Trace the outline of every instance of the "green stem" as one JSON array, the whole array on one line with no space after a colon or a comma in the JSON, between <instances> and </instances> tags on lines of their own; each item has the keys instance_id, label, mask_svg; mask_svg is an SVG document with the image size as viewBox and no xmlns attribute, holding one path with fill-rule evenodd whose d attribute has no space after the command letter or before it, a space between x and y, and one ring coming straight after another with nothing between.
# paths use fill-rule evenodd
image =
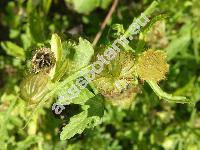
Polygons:
<instances>
[{"instance_id":1,"label":"green stem","mask_svg":"<svg viewBox=\"0 0 200 150\"><path fill-rule=\"evenodd\" d=\"M142 13L146 16L150 16L155 10L158 4L158 2L156 1L152 2L151 5ZM130 36L131 35L132 27L130 27L134 25L132 24L134 24L136 19L134 19L132 23L128 28L124 35L126 38ZM140 20L140 17L139 18Z\"/></svg>"},{"instance_id":2,"label":"green stem","mask_svg":"<svg viewBox=\"0 0 200 150\"><path fill-rule=\"evenodd\" d=\"M156 82L148 80L149 81L146 81L151 87L156 94L158 96L159 96L160 99L163 99L170 102L183 103L191 103L186 97L180 96L174 96L171 94L169 94L165 92L158 86Z\"/></svg>"}]
</instances>

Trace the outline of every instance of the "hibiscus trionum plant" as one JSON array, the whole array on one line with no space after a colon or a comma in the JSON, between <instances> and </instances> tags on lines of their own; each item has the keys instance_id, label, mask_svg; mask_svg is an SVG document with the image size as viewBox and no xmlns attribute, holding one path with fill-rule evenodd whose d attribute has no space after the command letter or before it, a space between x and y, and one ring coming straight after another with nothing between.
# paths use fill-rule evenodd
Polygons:
<instances>
[{"instance_id":1,"label":"hibiscus trionum plant","mask_svg":"<svg viewBox=\"0 0 200 150\"><path fill-rule=\"evenodd\" d=\"M153 14L158 2L153 2L143 13L143 15L147 16L148 22L143 26L137 27L136 22L141 18L139 17L133 20L133 22L126 31L124 30L122 25L115 25L114 29L118 33L113 33L118 40L121 37L133 40L122 44L115 44L118 48L118 52L114 51L110 52L109 56L114 56L113 59L108 60L107 57L99 59L105 52L115 41L110 41L110 44L104 45L94 48L89 41L80 37L78 41L68 40L62 42L60 38L57 34L53 34L50 43L51 47L46 46L38 48L33 54L32 61L32 65L30 70L21 84L21 97L25 100L30 111L30 116L28 114L27 127L40 109L47 106L51 109L51 104L55 102L63 106L78 105L80 109L79 112L71 116L66 116L68 119L67 125L63 127L60 135L60 139L63 140L71 138L76 134L81 134L85 128L92 128L103 122L101 121L104 114L104 105L108 105L109 102L116 107L120 107L124 109L128 108L134 103L136 98L142 91L141 87L145 82L149 84L152 89L160 99L170 102L185 103L191 103L186 97L169 94L163 91L159 86L159 81L167 79L167 75L170 66L167 63L167 55L164 51L149 47L145 47L145 43L147 43L149 38L149 30L158 22L163 20L166 16L162 14ZM85 77L92 65L91 64L100 59L104 65L100 72L96 72L95 77L89 82ZM77 90L74 85L77 85L77 79L83 79L79 82L82 83L78 93L73 98L65 93L74 86L73 90ZM133 26L135 26L137 30L137 35L132 35ZM62 115L65 115L69 107L63 107ZM55 109L55 105L52 107Z\"/></svg>"}]
</instances>

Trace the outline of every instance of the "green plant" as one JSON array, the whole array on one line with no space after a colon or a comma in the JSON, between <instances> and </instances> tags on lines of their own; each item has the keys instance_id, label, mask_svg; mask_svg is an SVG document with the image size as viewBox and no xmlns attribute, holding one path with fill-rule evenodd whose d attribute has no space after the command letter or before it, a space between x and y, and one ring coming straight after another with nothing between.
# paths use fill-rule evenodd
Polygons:
<instances>
[{"instance_id":1,"label":"green plant","mask_svg":"<svg viewBox=\"0 0 200 150\"><path fill-rule=\"evenodd\" d=\"M69 124L64 127L60 137L63 140L71 138L77 133L82 133L85 128L91 128L101 123L101 119L103 110L103 99L98 96L98 93L102 95L113 103L125 107L129 107L138 91L137 92L138 84L137 75L148 83L159 97L165 100L184 103L188 103L191 102L184 97L173 96L162 91L157 84L162 79L164 79L168 69L164 52L158 51L148 50L141 55L137 56L137 52L132 55L128 54L132 52L131 49L128 53L127 45L119 54L118 58L114 60L106 67L104 72L99 75L94 81L93 84L82 90L79 96L71 100L67 97L65 97L61 100L59 102L64 105L77 104L81 106L82 112L70 118ZM22 85L22 93L25 93L31 97L33 96L37 98L38 103L33 110L33 115L44 105L48 99L60 94L60 89L63 92L73 84L75 79L84 75L84 71L86 71L94 52L93 48L89 42L80 38L78 44L74 43L75 44L66 43L66 47L72 49L66 49L67 55L63 55L62 43L59 37L55 34L53 34L51 42L51 48L55 54L56 60L54 69L49 75L54 80L49 81L52 86L48 89L49 93L44 92L41 90L37 91L38 96L32 95L32 93L28 93L27 89L31 89L35 86L37 90L40 86L43 90L48 83L38 85L34 83L36 75L37 81L42 84L46 77L39 77L42 75L47 73L43 70L40 71L44 74L37 74L34 76L29 76ZM157 2L153 2L149 8L143 14L150 15L156 7ZM115 86L115 82L127 83L127 88L119 90ZM125 33L126 37L131 34L130 28ZM61 65L65 65L65 61L68 61L66 69ZM67 76L62 78L65 74L62 72L69 72ZM124 63L127 57L129 57L128 63ZM134 61L138 56L138 63ZM99 91L95 93L90 90ZM63 79L59 83L58 79ZM80 69L83 73L80 74ZM53 59L52 57L47 59Z\"/></svg>"},{"instance_id":2,"label":"green plant","mask_svg":"<svg viewBox=\"0 0 200 150\"><path fill-rule=\"evenodd\" d=\"M1 0L0 5L0 39L1 43L0 52L0 91L1 95L0 102L0 145L1 149L76 149L109 149L113 150L120 149L199 149L199 101L200 97L199 58L199 5L198 0L185 0L181 1L173 0L160 1L151 5L152 0L136 1L119 1L114 13L102 31L102 35L98 43L92 42L99 30L99 25L109 11L111 0L76 1L57 1L45 0L39 1L31 0L7 1ZM144 27L140 29L140 34L133 37L129 44L120 47L120 51L112 62L104 66L104 70L85 88L81 90L79 96L70 100L66 95L63 100L57 97L62 95L75 84L77 79L81 78L90 70L90 65L98 59L98 54L103 54L113 41L123 35L129 36L131 30L129 26L142 11L151 21ZM55 114L51 109L53 102L63 104L65 108L60 115ZM163 90L173 94L167 94ZM186 98L178 95L184 95Z\"/></svg>"}]
</instances>

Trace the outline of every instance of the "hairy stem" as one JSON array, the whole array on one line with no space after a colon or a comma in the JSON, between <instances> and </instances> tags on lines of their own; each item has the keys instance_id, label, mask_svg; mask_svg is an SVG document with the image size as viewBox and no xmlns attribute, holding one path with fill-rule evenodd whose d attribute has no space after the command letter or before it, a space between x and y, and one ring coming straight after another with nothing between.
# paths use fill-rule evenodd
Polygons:
<instances>
[{"instance_id":1,"label":"hairy stem","mask_svg":"<svg viewBox=\"0 0 200 150\"><path fill-rule=\"evenodd\" d=\"M174 96L171 94L169 94L165 92L158 86L156 82L148 80L149 81L146 81L150 86L156 94L160 99L163 99L170 102L185 103L190 103L190 102L186 97L180 96Z\"/></svg>"}]
</instances>

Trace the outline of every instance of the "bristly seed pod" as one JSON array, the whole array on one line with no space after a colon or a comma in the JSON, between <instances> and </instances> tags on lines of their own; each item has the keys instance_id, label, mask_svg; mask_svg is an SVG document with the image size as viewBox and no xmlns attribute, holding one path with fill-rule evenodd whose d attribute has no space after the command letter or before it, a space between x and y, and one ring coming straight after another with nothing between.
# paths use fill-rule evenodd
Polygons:
<instances>
[{"instance_id":1,"label":"bristly seed pod","mask_svg":"<svg viewBox=\"0 0 200 150\"><path fill-rule=\"evenodd\" d=\"M144 52L139 56L138 61L136 67L136 71L139 76L142 80L149 80L153 81L158 82L163 79L165 79L165 75L167 74L169 68L169 64L168 66L166 58L166 53L162 51L156 50L158 51L155 51L151 49L148 50Z\"/></svg>"},{"instance_id":2,"label":"bristly seed pod","mask_svg":"<svg viewBox=\"0 0 200 150\"><path fill-rule=\"evenodd\" d=\"M131 53L121 51L111 63L107 66L106 65L104 70L93 82L100 93L105 97L107 101L111 102L114 105L120 106L122 108L129 108L129 107L132 103L137 93L139 93L138 81L136 76L134 74L134 66L135 62L134 55Z\"/></svg>"},{"instance_id":3,"label":"bristly seed pod","mask_svg":"<svg viewBox=\"0 0 200 150\"><path fill-rule=\"evenodd\" d=\"M32 59L32 61L33 73L37 73L41 71L46 71L44 72L49 73L50 70L54 67L56 60L54 54L51 50L52 49L46 48L41 48L37 50Z\"/></svg>"}]
</instances>

